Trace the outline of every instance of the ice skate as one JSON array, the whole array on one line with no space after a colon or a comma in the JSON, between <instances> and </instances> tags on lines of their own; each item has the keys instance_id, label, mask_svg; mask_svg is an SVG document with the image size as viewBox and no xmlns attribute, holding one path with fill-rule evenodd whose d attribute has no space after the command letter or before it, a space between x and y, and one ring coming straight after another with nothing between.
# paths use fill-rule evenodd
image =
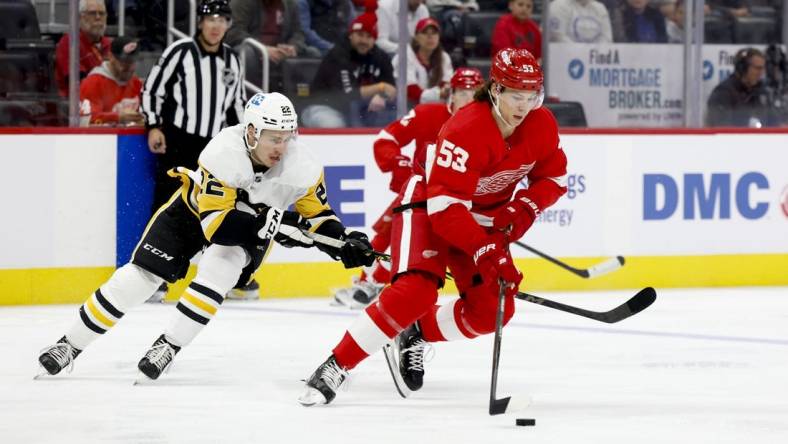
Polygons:
<instances>
[{"instance_id":1,"label":"ice skate","mask_svg":"<svg viewBox=\"0 0 788 444\"><path fill-rule=\"evenodd\" d=\"M168 286L166 282L163 282L152 296L146 300L146 303L160 303L164 302L164 298L165 298L168 291Z\"/></svg>"},{"instance_id":2,"label":"ice skate","mask_svg":"<svg viewBox=\"0 0 788 444\"><path fill-rule=\"evenodd\" d=\"M165 335L161 335L153 344L138 364L138 369L148 378L155 381L162 373L168 370L175 355L180 351L181 347L175 345L166 340Z\"/></svg>"},{"instance_id":3,"label":"ice skate","mask_svg":"<svg viewBox=\"0 0 788 444\"><path fill-rule=\"evenodd\" d=\"M372 282L368 280L362 280L355 278L352 286L338 290L334 295L335 305L342 305L354 310L359 309L363 309L376 300L385 285Z\"/></svg>"},{"instance_id":4,"label":"ice skate","mask_svg":"<svg viewBox=\"0 0 788 444\"><path fill-rule=\"evenodd\" d=\"M403 398L407 398L412 392L417 391L423 386L424 368L425 357L431 358L433 350L431 344L424 340L416 323L405 330L391 343L384 346L384 354L397 390Z\"/></svg>"},{"instance_id":5,"label":"ice skate","mask_svg":"<svg viewBox=\"0 0 788 444\"><path fill-rule=\"evenodd\" d=\"M260 298L259 287L260 289L258 282L253 278L248 284L242 287L238 288L234 288L227 293L226 298L232 300L257 300Z\"/></svg>"},{"instance_id":6,"label":"ice skate","mask_svg":"<svg viewBox=\"0 0 788 444\"><path fill-rule=\"evenodd\" d=\"M305 406L312 406L316 404L328 404L335 398L336 392L348 376L347 371L338 365L332 354L324 363L320 365L307 381L304 393L298 399L299 403Z\"/></svg>"},{"instance_id":7,"label":"ice skate","mask_svg":"<svg viewBox=\"0 0 788 444\"><path fill-rule=\"evenodd\" d=\"M81 351L68 342L64 335L57 343L42 350L38 360L40 364L46 371L50 375L55 375L66 369L70 373L73 368L73 363L76 358L81 352Z\"/></svg>"}]
</instances>

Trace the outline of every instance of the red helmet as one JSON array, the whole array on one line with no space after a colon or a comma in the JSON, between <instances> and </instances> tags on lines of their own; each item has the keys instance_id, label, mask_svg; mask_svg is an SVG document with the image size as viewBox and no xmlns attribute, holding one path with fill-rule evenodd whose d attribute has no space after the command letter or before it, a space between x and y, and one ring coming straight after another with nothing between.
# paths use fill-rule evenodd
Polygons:
<instances>
[{"instance_id":1,"label":"red helmet","mask_svg":"<svg viewBox=\"0 0 788 444\"><path fill-rule=\"evenodd\" d=\"M490 75L493 81L500 84L505 87L516 89L542 91L544 79L541 68L532 54L528 51L524 49L505 48L499 51L495 56L491 66Z\"/></svg>"},{"instance_id":2,"label":"red helmet","mask_svg":"<svg viewBox=\"0 0 788 444\"><path fill-rule=\"evenodd\" d=\"M450 80L450 85L452 89L462 88L463 89L474 89L482 85L484 82L481 72L475 68L462 67L456 69Z\"/></svg>"}]
</instances>

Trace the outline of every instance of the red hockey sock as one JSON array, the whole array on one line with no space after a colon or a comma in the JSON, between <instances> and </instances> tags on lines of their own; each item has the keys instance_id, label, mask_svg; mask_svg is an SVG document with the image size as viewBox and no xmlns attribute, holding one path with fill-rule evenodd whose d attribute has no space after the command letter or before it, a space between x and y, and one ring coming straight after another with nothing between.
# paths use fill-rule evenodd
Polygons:
<instances>
[{"instance_id":1,"label":"red hockey sock","mask_svg":"<svg viewBox=\"0 0 788 444\"><path fill-rule=\"evenodd\" d=\"M437 297L437 279L429 274L417 272L407 272L398 278L396 282L383 290L378 302L369 306L354 322L347 331L338 345L333 350L337 362L346 369L352 369L367 357L378 350L405 328L413 323L435 304Z\"/></svg>"}]
</instances>

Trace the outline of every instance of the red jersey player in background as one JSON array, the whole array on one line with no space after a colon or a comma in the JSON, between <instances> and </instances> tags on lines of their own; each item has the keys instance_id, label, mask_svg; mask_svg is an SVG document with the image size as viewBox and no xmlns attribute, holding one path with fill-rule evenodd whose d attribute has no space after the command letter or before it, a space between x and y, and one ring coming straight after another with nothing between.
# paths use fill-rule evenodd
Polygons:
<instances>
[{"instance_id":1,"label":"red jersey player in background","mask_svg":"<svg viewBox=\"0 0 788 444\"><path fill-rule=\"evenodd\" d=\"M505 289L504 324L514 315L514 300L522 275L513 264L508 245L527 231L540 213L566 192L566 157L560 147L556 120L548 109L540 107L544 96L542 70L528 50L507 48L496 54L491 67L491 78L474 98L474 102L462 108L445 123L434 146L427 150L426 175L413 175L403 187L392 227L392 284L383 290L377 302L370 305L352 324L326 361L310 376L299 402L307 406L331 402L350 369L394 339L400 351L394 356L405 390L420 390L423 380L423 355L426 343L473 338L494 331L499 290ZM436 305L439 290L445 279L448 266L461 296L444 305ZM518 182L527 177L529 186L515 193Z\"/></svg>"},{"instance_id":2,"label":"red jersey player in background","mask_svg":"<svg viewBox=\"0 0 788 444\"><path fill-rule=\"evenodd\" d=\"M402 118L390 124L379 133L373 145L375 159L381 171L392 174L389 189L398 194L404 183L414 174L424 175L424 167L427 145L434 143L443 124L459 109L472 101L474 93L484 82L481 72L474 68L457 68L450 80L451 94L447 103L431 103L418 105ZM390 275L388 263L377 261L370 267L365 267L360 277L354 277L352 286L338 290L335 294L335 301L352 309L364 308L376 299L381 290L389 281ZM397 197L372 227L375 235L370 243L376 251L386 251L390 245L393 214L392 209L400 204ZM415 163L403 153L401 149L413 141L416 145L413 156Z\"/></svg>"}]
</instances>

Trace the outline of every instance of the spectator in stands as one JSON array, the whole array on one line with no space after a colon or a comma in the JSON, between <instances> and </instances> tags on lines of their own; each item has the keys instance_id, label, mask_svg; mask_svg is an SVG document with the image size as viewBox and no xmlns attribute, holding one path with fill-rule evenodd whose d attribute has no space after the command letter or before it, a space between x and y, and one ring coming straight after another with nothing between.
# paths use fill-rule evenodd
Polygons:
<instances>
[{"instance_id":1,"label":"spectator in stands","mask_svg":"<svg viewBox=\"0 0 788 444\"><path fill-rule=\"evenodd\" d=\"M668 43L683 43L684 39L684 22L685 6L683 0L677 0L672 11L671 15L667 17L666 24L666 31L668 39Z\"/></svg>"},{"instance_id":2,"label":"spectator in stands","mask_svg":"<svg viewBox=\"0 0 788 444\"><path fill-rule=\"evenodd\" d=\"M550 42L601 43L612 43L612 28L609 14L607 8L597 0L553 0L549 5L549 18L548 29Z\"/></svg>"},{"instance_id":3,"label":"spectator in stands","mask_svg":"<svg viewBox=\"0 0 788 444\"><path fill-rule=\"evenodd\" d=\"M109 54L110 50L110 39L104 35L106 30L107 20L107 12L104 0L79 0L80 23L79 41L79 65L80 79L85 78L92 69L102 64ZM59 94L66 97L69 93L69 51L70 39L69 34L65 33L57 44L55 56L56 66L56 80Z\"/></svg>"},{"instance_id":4,"label":"spectator in stands","mask_svg":"<svg viewBox=\"0 0 788 444\"><path fill-rule=\"evenodd\" d=\"M101 65L93 69L80 86L80 100L89 100L91 107L91 124L115 123L140 125L144 122L139 110L140 101L139 99L142 88L142 82L134 73L139 50L137 41L127 37L120 36L114 39L111 45L111 52L108 60Z\"/></svg>"},{"instance_id":5,"label":"spectator in stands","mask_svg":"<svg viewBox=\"0 0 788 444\"><path fill-rule=\"evenodd\" d=\"M456 48L462 48L467 18L467 13L473 11L479 11L480 7L476 0L426 0L426 4L434 17L436 17L443 28L442 39L443 43L450 51Z\"/></svg>"},{"instance_id":6,"label":"spectator in stands","mask_svg":"<svg viewBox=\"0 0 788 444\"><path fill-rule=\"evenodd\" d=\"M661 12L656 8L649 4L649 0L625 0L615 12L612 18L612 24L614 35L614 41L622 43L667 43L666 21Z\"/></svg>"},{"instance_id":7,"label":"spectator in stands","mask_svg":"<svg viewBox=\"0 0 788 444\"><path fill-rule=\"evenodd\" d=\"M508 0L509 11L511 12L500 17L495 26L492 34L491 43L491 55L497 54L500 50L508 47L520 49L525 49L532 53L537 60L541 60L541 33L539 29L539 25L534 21L531 18L533 12L534 0Z\"/></svg>"},{"instance_id":8,"label":"spectator in stands","mask_svg":"<svg viewBox=\"0 0 788 444\"><path fill-rule=\"evenodd\" d=\"M301 25L305 38L305 44L323 56L341 39L344 38L344 32L356 15L354 6L351 0L297 0Z\"/></svg>"},{"instance_id":9,"label":"spectator in stands","mask_svg":"<svg viewBox=\"0 0 788 444\"><path fill-rule=\"evenodd\" d=\"M745 17L750 15L749 0L708 0L708 6L712 12L718 12L724 16L731 18L731 19L739 17Z\"/></svg>"},{"instance_id":10,"label":"spectator in stands","mask_svg":"<svg viewBox=\"0 0 788 444\"><path fill-rule=\"evenodd\" d=\"M395 117L394 105L396 92L392 65L388 55L375 45L375 41L378 36L375 14L368 10L353 21L350 25L347 38L336 44L321 62L311 88L320 103L307 106L301 114L305 126L326 128L352 126L381 127Z\"/></svg>"},{"instance_id":11,"label":"spectator in stands","mask_svg":"<svg viewBox=\"0 0 788 444\"><path fill-rule=\"evenodd\" d=\"M449 56L443 49L440 42L440 25L435 19L428 17L419 21L415 29L415 35L407 49L407 96L412 105L423 103L444 101L449 98L450 90L449 81L453 73L453 68ZM396 54L392 60L395 77L399 60Z\"/></svg>"},{"instance_id":12,"label":"spectator in stands","mask_svg":"<svg viewBox=\"0 0 788 444\"><path fill-rule=\"evenodd\" d=\"M768 96L763 80L766 67L766 60L764 55L760 50L753 48L745 48L736 53L734 64L734 73L714 88L708 100L707 119L707 126L723 126L752 127L771 126L776 124L776 118L769 103Z\"/></svg>"},{"instance_id":13,"label":"spectator in stands","mask_svg":"<svg viewBox=\"0 0 788 444\"><path fill-rule=\"evenodd\" d=\"M231 27L227 33L227 43L236 47L242 44L245 39L252 38L262 43L266 47L271 64L269 72L269 90L273 91L282 90L282 67L281 62L285 59L302 55L319 56L319 52L306 54L307 50L299 16L299 10L295 0L233 0L232 5L233 14ZM250 61L260 61L260 53L247 46L241 49L246 52L247 61L246 70L248 77L256 83L262 76L261 64Z\"/></svg>"},{"instance_id":14,"label":"spectator in stands","mask_svg":"<svg viewBox=\"0 0 788 444\"><path fill-rule=\"evenodd\" d=\"M377 10L377 16L379 35L376 45L392 57L397 51L399 39L399 0L380 0ZM409 34L405 41L409 41L414 36L416 24L421 20L429 16L429 11L422 0L408 0L408 9L407 13L408 29ZM370 1L367 1L367 11L370 10Z\"/></svg>"}]
</instances>

